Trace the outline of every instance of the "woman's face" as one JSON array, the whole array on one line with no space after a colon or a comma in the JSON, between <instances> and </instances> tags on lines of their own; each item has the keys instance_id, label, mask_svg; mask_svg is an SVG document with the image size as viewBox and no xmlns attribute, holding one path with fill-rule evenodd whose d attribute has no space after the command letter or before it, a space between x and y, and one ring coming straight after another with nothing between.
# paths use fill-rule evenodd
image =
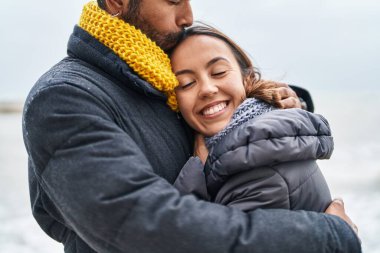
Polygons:
<instances>
[{"instance_id":1,"label":"woman's face","mask_svg":"<svg viewBox=\"0 0 380 253\"><path fill-rule=\"evenodd\" d=\"M231 50L225 42L219 39L205 35L196 35L188 38L179 45L174 51L171 57L173 71L179 81L179 85L176 89L176 94L180 111L184 118L191 127L200 133L206 136L211 136L222 130L229 122L235 110L246 97L241 70Z\"/></svg>"}]
</instances>

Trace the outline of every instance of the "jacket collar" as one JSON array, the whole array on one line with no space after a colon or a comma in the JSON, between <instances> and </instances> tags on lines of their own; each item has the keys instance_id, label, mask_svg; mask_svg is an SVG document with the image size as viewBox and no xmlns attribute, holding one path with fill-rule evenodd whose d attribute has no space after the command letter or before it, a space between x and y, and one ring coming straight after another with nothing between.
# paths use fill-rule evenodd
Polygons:
<instances>
[{"instance_id":1,"label":"jacket collar","mask_svg":"<svg viewBox=\"0 0 380 253\"><path fill-rule=\"evenodd\" d=\"M84 30L78 26L75 26L72 34L69 39L67 52L69 56L77 58L89 64L98 68L119 81L118 85L128 86L137 91L144 93L144 94L166 100L166 95L157 90L147 82L141 78L122 60L110 49L97 40Z\"/></svg>"}]
</instances>

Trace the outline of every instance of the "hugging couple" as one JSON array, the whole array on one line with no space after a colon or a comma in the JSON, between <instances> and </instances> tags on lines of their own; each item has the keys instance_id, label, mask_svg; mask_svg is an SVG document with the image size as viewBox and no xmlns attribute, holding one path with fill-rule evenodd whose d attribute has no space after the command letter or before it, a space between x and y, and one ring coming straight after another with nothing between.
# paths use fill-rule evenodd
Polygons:
<instances>
[{"instance_id":1,"label":"hugging couple","mask_svg":"<svg viewBox=\"0 0 380 253\"><path fill-rule=\"evenodd\" d=\"M356 227L345 213L343 202L339 200L332 201L327 184L316 163L316 159L329 159L333 149L333 141L328 123L322 116L312 113L313 107L311 99L305 90L277 82L263 80L244 51L226 35L207 25L194 25L190 0L100 0L87 3L68 43L68 55L39 79L32 89L25 103L23 118L24 141L29 157L29 183L33 215L43 230L52 238L63 243L65 252L158 252L302 252L362 252Z\"/></svg>"}]
</instances>

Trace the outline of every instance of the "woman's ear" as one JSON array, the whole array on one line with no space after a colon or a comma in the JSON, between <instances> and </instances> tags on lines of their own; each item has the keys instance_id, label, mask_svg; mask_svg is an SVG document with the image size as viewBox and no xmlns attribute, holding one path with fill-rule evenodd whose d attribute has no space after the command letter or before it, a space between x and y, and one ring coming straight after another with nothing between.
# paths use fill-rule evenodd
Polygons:
<instances>
[{"instance_id":1,"label":"woman's ear","mask_svg":"<svg viewBox=\"0 0 380 253\"><path fill-rule=\"evenodd\" d=\"M254 87L254 81L253 83L252 76L250 74L247 74L243 75L243 83L244 89L246 93L246 97L249 97L250 93L252 92L254 88L253 85Z\"/></svg>"},{"instance_id":2,"label":"woman's ear","mask_svg":"<svg viewBox=\"0 0 380 253\"><path fill-rule=\"evenodd\" d=\"M243 76L243 85L246 90L247 87L247 77Z\"/></svg>"}]
</instances>

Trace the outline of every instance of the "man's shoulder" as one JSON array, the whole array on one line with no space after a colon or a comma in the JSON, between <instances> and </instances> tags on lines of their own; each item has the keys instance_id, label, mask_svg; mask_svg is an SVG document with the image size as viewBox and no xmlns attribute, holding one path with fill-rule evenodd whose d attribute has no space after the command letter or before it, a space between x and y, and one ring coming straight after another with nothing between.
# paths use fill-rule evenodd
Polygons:
<instances>
[{"instance_id":1,"label":"man's shoulder","mask_svg":"<svg viewBox=\"0 0 380 253\"><path fill-rule=\"evenodd\" d=\"M117 86L112 78L106 73L100 69L85 62L77 58L68 56L53 66L39 78L32 88L29 93L29 98L37 96L40 93L49 91L50 93L59 92L63 89L79 90L86 91L92 95L101 96L111 91L110 90Z\"/></svg>"},{"instance_id":2,"label":"man's shoulder","mask_svg":"<svg viewBox=\"0 0 380 253\"><path fill-rule=\"evenodd\" d=\"M93 80L95 84L101 75L103 75L100 70L79 59L72 57L66 57L59 62L42 75L36 83L36 86L42 88L50 86L59 83L76 84L76 83L80 84L87 80L88 81Z\"/></svg>"}]
</instances>

